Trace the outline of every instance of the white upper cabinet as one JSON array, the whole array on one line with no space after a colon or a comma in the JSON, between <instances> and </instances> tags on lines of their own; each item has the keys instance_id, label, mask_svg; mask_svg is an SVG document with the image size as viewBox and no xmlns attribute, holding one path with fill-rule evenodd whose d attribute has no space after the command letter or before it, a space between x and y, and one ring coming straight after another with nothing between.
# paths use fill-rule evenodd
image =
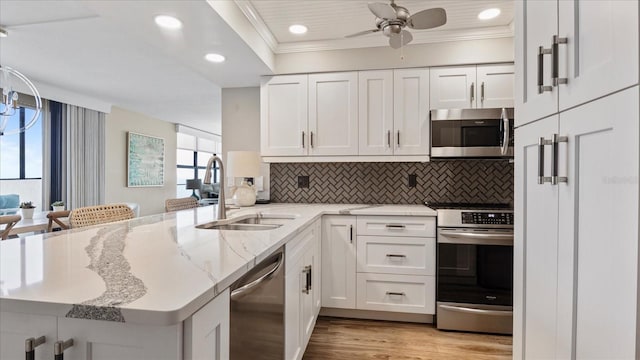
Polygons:
<instances>
[{"instance_id":1,"label":"white upper cabinet","mask_svg":"<svg viewBox=\"0 0 640 360\"><path fill-rule=\"evenodd\" d=\"M515 91L517 102L516 126L540 119L556 112L568 109L633 85L638 83L638 1L590 1L565 0L561 1L515 1L515 40L516 87Z\"/></svg>"},{"instance_id":2,"label":"white upper cabinet","mask_svg":"<svg viewBox=\"0 0 640 360\"><path fill-rule=\"evenodd\" d=\"M393 70L381 70L379 71L363 71L358 74L359 82L359 155L393 155L393 106L394 102L393 89Z\"/></svg>"},{"instance_id":3,"label":"white upper cabinet","mask_svg":"<svg viewBox=\"0 0 640 360\"><path fill-rule=\"evenodd\" d=\"M430 88L431 92L431 109L485 108L514 107L514 94L515 70L512 64L505 65L485 65L458 67L431 68Z\"/></svg>"},{"instance_id":4,"label":"white upper cabinet","mask_svg":"<svg viewBox=\"0 0 640 360\"><path fill-rule=\"evenodd\" d=\"M300 156L308 153L308 114L308 79L307 75L292 75L290 76L276 76L263 83L261 87L261 150L262 156Z\"/></svg>"},{"instance_id":5,"label":"white upper cabinet","mask_svg":"<svg viewBox=\"0 0 640 360\"><path fill-rule=\"evenodd\" d=\"M309 154L322 156L331 155L358 155L358 74L354 71L344 73L314 74L309 76Z\"/></svg>"},{"instance_id":6,"label":"white upper cabinet","mask_svg":"<svg viewBox=\"0 0 640 360\"><path fill-rule=\"evenodd\" d=\"M477 65L477 82L478 86L477 103L477 108L491 108L514 107L514 96L515 74L514 65L511 64L507 65Z\"/></svg>"},{"instance_id":7,"label":"white upper cabinet","mask_svg":"<svg viewBox=\"0 0 640 360\"><path fill-rule=\"evenodd\" d=\"M394 85L394 132L391 136L395 155L427 155L429 152L430 141L429 104L429 69L404 69L393 71L394 79L393 83Z\"/></svg>"},{"instance_id":8,"label":"white upper cabinet","mask_svg":"<svg viewBox=\"0 0 640 360\"><path fill-rule=\"evenodd\" d=\"M454 67L432 68L431 73L430 86L431 90L430 105L430 109L445 109L472 108L476 107L476 66L467 66L465 67Z\"/></svg>"},{"instance_id":9,"label":"white upper cabinet","mask_svg":"<svg viewBox=\"0 0 640 360\"><path fill-rule=\"evenodd\" d=\"M559 78L567 78L567 84L558 85L559 92L560 110L564 110L638 83L639 42L638 33L638 1L574 1L558 1L559 17L559 36L567 39L567 44L559 44Z\"/></svg>"}]
</instances>

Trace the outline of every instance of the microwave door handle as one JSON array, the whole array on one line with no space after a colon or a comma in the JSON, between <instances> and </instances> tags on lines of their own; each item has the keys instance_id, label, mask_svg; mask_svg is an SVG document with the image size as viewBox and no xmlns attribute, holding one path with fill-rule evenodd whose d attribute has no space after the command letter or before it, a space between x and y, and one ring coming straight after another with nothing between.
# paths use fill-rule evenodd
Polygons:
<instances>
[{"instance_id":1,"label":"microwave door handle","mask_svg":"<svg viewBox=\"0 0 640 360\"><path fill-rule=\"evenodd\" d=\"M501 153L503 156L508 154L507 153L509 145L510 131L509 124L509 120L507 116L507 112L505 108L502 108L501 119L503 123L503 139Z\"/></svg>"}]
</instances>

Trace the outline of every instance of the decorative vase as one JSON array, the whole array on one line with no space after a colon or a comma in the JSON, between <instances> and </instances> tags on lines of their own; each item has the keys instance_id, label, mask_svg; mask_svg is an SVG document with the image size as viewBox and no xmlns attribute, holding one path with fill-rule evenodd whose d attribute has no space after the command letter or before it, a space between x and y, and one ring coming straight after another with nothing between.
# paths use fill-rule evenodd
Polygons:
<instances>
[{"instance_id":1,"label":"decorative vase","mask_svg":"<svg viewBox=\"0 0 640 360\"><path fill-rule=\"evenodd\" d=\"M35 208L21 208L22 218L25 219L32 219L33 217L34 212Z\"/></svg>"},{"instance_id":2,"label":"decorative vase","mask_svg":"<svg viewBox=\"0 0 640 360\"><path fill-rule=\"evenodd\" d=\"M61 206L52 206L52 208L54 212L59 211L63 211L65 210L65 206L63 205L59 205Z\"/></svg>"},{"instance_id":3,"label":"decorative vase","mask_svg":"<svg viewBox=\"0 0 640 360\"><path fill-rule=\"evenodd\" d=\"M256 199L256 192L253 186L248 185L244 180L239 186L235 187L233 195L233 201L236 206L244 207L251 206L255 205Z\"/></svg>"}]
</instances>

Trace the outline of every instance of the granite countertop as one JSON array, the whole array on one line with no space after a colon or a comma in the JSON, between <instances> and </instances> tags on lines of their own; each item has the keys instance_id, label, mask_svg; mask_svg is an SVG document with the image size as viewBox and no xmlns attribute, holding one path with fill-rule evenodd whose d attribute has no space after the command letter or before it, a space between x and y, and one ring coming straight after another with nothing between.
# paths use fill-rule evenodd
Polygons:
<instances>
[{"instance_id":1,"label":"granite countertop","mask_svg":"<svg viewBox=\"0 0 640 360\"><path fill-rule=\"evenodd\" d=\"M172 325L184 320L220 293L267 256L293 238L310 223L328 214L436 216L436 211L421 205L281 204L270 204L228 211L229 218L255 213L296 215L295 219L286 221L282 227L267 231L227 231L196 229L195 225L215 220L215 208L210 206L170 213L158 214L100 226L36 235L21 239L11 239L0 242L0 311L37 314L153 325Z\"/></svg>"}]
</instances>

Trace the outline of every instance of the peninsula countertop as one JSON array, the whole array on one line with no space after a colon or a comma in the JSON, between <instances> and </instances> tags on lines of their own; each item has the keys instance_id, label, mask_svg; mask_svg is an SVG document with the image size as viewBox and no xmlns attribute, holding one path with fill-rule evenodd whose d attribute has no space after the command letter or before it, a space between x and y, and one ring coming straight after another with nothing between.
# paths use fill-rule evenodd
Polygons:
<instances>
[{"instance_id":1,"label":"peninsula countertop","mask_svg":"<svg viewBox=\"0 0 640 360\"><path fill-rule=\"evenodd\" d=\"M435 216L436 211L421 205L285 204L269 204L229 211L229 218L255 213L296 215L295 219L289 220L277 229L266 231L226 231L198 229L194 226L215 220L215 207L209 206L136 218L131 220L98 226L36 235L20 239L11 239L0 242L0 311L37 314L153 325L172 325L184 320L228 287L250 269L323 215L337 214L374 215Z\"/></svg>"}]
</instances>

